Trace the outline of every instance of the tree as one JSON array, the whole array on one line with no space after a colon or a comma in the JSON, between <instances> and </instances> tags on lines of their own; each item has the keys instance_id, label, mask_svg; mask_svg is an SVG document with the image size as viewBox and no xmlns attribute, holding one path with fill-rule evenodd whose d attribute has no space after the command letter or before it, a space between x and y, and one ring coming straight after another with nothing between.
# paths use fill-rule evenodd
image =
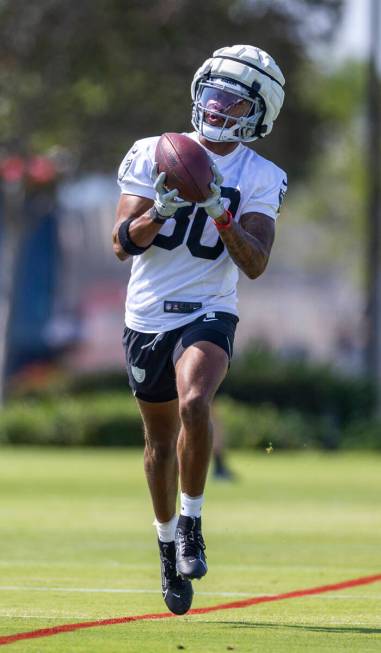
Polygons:
<instances>
[{"instance_id":1,"label":"tree","mask_svg":"<svg viewBox=\"0 0 381 653\"><path fill-rule=\"evenodd\" d=\"M190 84L195 70L216 48L235 42L255 44L270 52L280 64L287 80L285 105L277 125L277 137L255 143L256 148L288 170L292 179L305 176L313 159L323 119L318 106L309 100L304 88L306 77L310 85L315 71L309 55L309 41L330 38L340 19L343 0L291 0L287 2L264 0L124 0L29 0L3 0L0 4L0 148L7 154L16 153L24 159L58 145L67 148L80 162L82 169L110 170L115 168L129 146L136 138L166 131L181 131L190 129ZM25 226L23 208L23 180L14 186L4 183L0 195L3 199L3 248L0 254L3 284L0 288L0 307L3 317L0 326L0 403L2 398L1 379L5 364L5 342L12 290L12 279Z\"/></svg>"},{"instance_id":2,"label":"tree","mask_svg":"<svg viewBox=\"0 0 381 653\"><path fill-rule=\"evenodd\" d=\"M288 169L292 176L305 175L321 120L317 108L305 102L300 82L301 73L311 75L308 42L330 37L340 18L342 0L295 0L288 2L241 0L143 0L81 0L32 0L26 4L23 0L3 0L0 6L0 75L2 102L0 129L6 143L25 149L40 150L57 143L77 151L84 168L114 169L129 145L138 137L166 131L182 131L190 128L190 85L195 69L218 47L232 42L253 43L269 51L281 65L287 80L286 102L277 126L277 138L257 143L260 151Z\"/></svg>"}]
</instances>

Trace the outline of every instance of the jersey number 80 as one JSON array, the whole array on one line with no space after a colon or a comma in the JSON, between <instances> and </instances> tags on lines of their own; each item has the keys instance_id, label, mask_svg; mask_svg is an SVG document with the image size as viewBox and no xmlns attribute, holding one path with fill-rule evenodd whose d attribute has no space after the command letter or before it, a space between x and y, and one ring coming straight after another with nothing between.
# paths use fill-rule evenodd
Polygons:
<instances>
[{"instance_id":1,"label":"jersey number 80","mask_svg":"<svg viewBox=\"0 0 381 653\"><path fill-rule=\"evenodd\" d=\"M202 245L201 240L203 231L208 218L206 211L200 207L197 211L194 217L192 226L187 239L186 245L193 256L200 258L211 260L217 259L224 250L224 245L220 237L214 246ZM179 209L176 213L176 224L173 233L169 236L161 234L157 234L152 244L167 250L173 250L182 244L190 221L189 217L193 211L195 205L193 203L192 206ZM230 204L229 209L234 219L240 200L240 191L234 188L221 187L221 196L230 199Z\"/></svg>"}]
</instances>

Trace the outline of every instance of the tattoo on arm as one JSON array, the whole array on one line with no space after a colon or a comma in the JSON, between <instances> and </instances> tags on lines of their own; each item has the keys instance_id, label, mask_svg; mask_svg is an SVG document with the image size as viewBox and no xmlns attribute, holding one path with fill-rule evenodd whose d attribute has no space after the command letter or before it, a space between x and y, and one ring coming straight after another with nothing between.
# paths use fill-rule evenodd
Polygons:
<instances>
[{"instance_id":1,"label":"tattoo on arm","mask_svg":"<svg viewBox=\"0 0 381 653\"><path fill-rule=\"evenodd\" d=\"M239 223L234 223L230 229L220 231L220 236L228 250L229 254L237 265L249 278L254 279L262 274L267 264L274 239L275 232L273 219L263 214L257 214L252 213L243 215Z\"/></svg>"}]
</instances>

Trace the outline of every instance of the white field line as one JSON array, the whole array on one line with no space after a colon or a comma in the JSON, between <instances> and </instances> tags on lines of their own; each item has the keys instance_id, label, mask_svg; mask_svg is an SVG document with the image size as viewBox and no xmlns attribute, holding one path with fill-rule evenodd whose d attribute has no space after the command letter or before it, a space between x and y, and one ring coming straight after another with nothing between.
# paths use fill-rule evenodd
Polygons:
<instances>
[{"instance_id":1,"label":"white field line","mask_svg":"<svg viewBox=\"0 0 381 653\"><path fill-rule=\"evenodd\" d=\"M141 570L149 570L158 568L158 563L127 563L116 561L110 561L100 564L74 561L70 560L48 561L25 559L8 560L0 559L0 567L13 567L17 566L26 567L54 567L58 569L69 567L92 568L96 566L108 569L111 568ZM273 563L268 563L240 565L217 564L213 564L213 569L219 570L220 569L227 573L231 572L244 571L247 573L265 570L270 567L281 572L284 570L303 571L314 571L322 569L326 570L331 568L326 564L316 565L303 565L291 564L293 565L282 564L275 567ZM351 573L364 575L373 573L373 567L367 571L363 567L351 567ZM336 572L341 569L336 564L332 568ZM347 572L347 568L342 568L343 572Z\"/></svg>"},{"instance_id":2,"label":"white field line","mask_svg":"<svg viewBox=\"0 0 381 653\"><path fill-rule=\"evenodd\" d=\"M34 586L30 587L24 586L0 586L0 591L26 591L49 592L78 593L99 593L122 594L158 594L162 592L158 589L122 588L88 588L66 587L50 587ZM311 599L315 598L333 600L351 600L356 599L377 600L381 599L381 594L368 595L327 593L323 595L319 595L303 596L304 599L308 598ZM211 596L253 598L252 593L236 592L216 592L194 591L199 596ZM264 594L254 595L256 598L277 596L279 594Z\"/></svg>"},{"instance_id":3,"label":"white field line","mask_svg":"<svg viewBox=\"0 0 381 653\"><path fill-rule=\"evenodd\" d=\"M0 591L27 591L50 592L81 593L100 593L133 594L156 594L161 593L161 589L119 588L80 588L58 587L39 587L35 586L31 587L23 586L0 586ZM231 592L197 592L198 595L211 596L240 597L250 597L253 595L249 593Z\"/></svg>"},{"instance_id":4,"label":"white field line","mask_svg":"<svg viewBox=\"0 0 381 653\"><path fill-rule=\"evenodd\" d=\"M64 619L89 620L90 618L88 614L61 614L54 616L50 615L34 614L18 614L14 612L9 613L2 611L0 614L0 619L30 619L37 620L44 619L42 620L61 621Z\"/></svg>"}]
</instances>

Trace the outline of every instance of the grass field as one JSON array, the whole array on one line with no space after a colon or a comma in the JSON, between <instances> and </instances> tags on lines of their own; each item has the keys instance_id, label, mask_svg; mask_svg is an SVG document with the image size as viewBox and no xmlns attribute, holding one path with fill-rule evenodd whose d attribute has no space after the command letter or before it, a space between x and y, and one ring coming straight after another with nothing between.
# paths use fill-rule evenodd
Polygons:
<instances>
[{"instance_id":1,"label":"grass field","mask_svg":"<svg viewBox=\"0 0 381 653\"><path fill-rule=\"evenodd\" d=\"M159 570L150 503L142 474L141 451L0 449L0 636L59 624L166 611L159 590ZM381 572L381 457L360 455L280 454L233 454L230 462L238 477L234 484L209 480L204 515L204 527L210 571L206 578L195 585L194 607L203 607L265 594L272 594L328 584ZM44 652L107 653L168 653L180 650L204 653L231 650L238 652L381 651L381 582L341 591L201 615L100 627L9 644L7 648L15 653Z\"/></svg>"}]
</instances>

